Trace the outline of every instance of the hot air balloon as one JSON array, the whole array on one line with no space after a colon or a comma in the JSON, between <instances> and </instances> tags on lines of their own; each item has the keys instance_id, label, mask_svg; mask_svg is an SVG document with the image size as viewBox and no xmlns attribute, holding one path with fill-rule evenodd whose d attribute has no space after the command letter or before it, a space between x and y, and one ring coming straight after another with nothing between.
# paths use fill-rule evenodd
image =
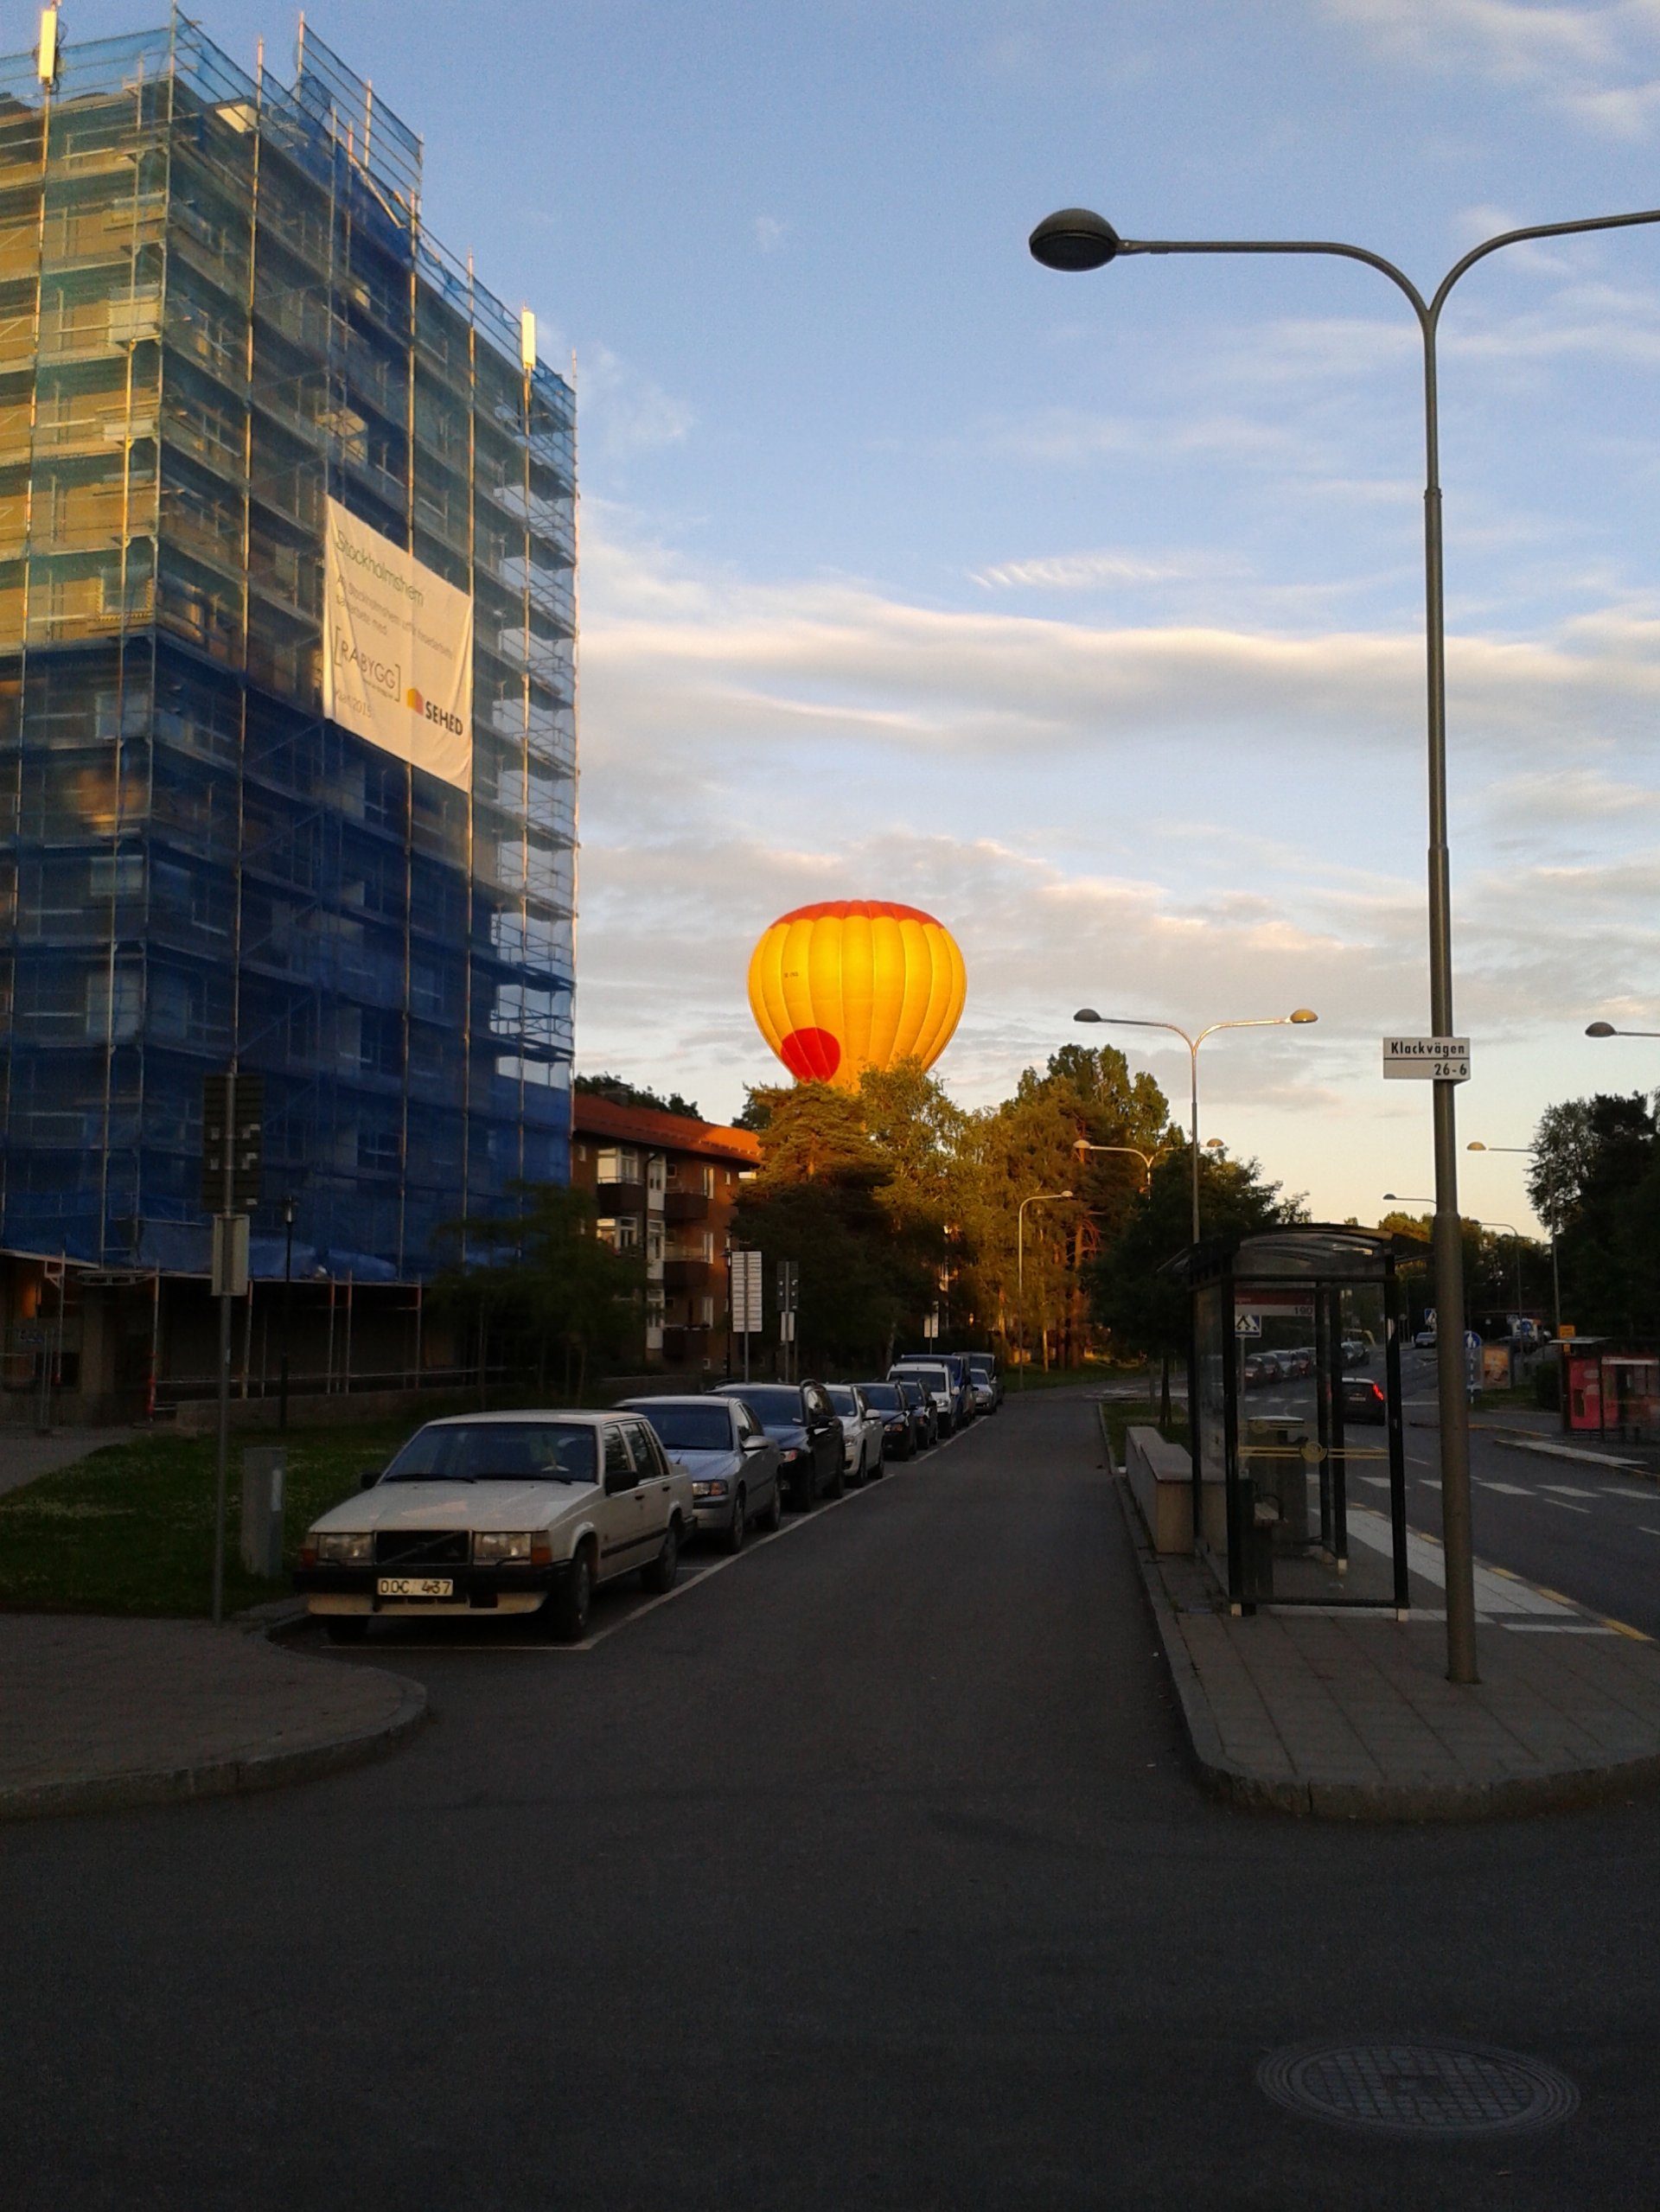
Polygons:
<instances>
[{"instance_id":1,"label":"hot air balloon","mask_svg":"<svg viewBox=\"0 0 1660 2212\"><path fill-rule=\"evenodd\" d=\"M927 1068L938 1057L954 1033L966 1001L966 971L961 951L948 930L932 916L912 907L884 902L837 901L804 906L779 918L763 933L750 959L747 987L754 1018L772 1050L798 1080L830 1081L854 1090L865 1068L884 1069L912 1056Z\"/></svg>"}]
</instances>

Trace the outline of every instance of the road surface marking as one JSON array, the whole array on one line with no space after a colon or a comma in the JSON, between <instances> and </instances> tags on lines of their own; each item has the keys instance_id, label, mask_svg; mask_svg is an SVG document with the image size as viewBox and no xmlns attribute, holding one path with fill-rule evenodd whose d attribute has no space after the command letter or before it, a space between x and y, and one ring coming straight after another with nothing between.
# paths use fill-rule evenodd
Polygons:
<instances>
[{"instance_id":1,"label":"road surface marking","mask_svg":"<svg viewBox=\"0 0 1660 2212\"><path fill-rule=\"evenodd\" d=\"M1593 1498L1601 1494L1597 1490L1582 1487L1554 1483L1540 1483L1537 1487L1542 1492L1552 1493L1561 1496L1575 1498Z\"/></svg>"},{"instance_id":2,"label":"road surface marking","mask_svg":"<svg viewBox=\"0 0 1660 2212\"><path fill-rule=\"evenodd\" d=\"M1543 1497L1541 1501L1550 1504L1560 1509L1571 1511L1582 1514L1588 1514L1589 1511L1588 1508L1574 1504L1565 1500L1551 1497Z\"/></svg>"},{"instance_id":3,"label":"road surface marking","mask_svg":"<svg viewBox=\"0 0 1660 2212\"><path fill-rule=\"evenodd\" d=\"M1484 1488L1510 1495L1528 1497L1535 1495L1524 1487L1491 1478L1476 1477L1478 1483Z\"/></svg>"}]
</instances>

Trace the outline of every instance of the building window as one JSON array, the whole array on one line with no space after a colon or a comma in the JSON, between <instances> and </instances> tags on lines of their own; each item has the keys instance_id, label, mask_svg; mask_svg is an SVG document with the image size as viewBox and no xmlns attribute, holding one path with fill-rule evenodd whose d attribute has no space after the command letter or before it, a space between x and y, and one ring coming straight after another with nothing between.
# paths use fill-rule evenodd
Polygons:
<instances>
[{"instance_id":1,"label":"building window","mask_svg":"<svg viewBox=\"0 0 1660 2212\"><path fill-rule=\"evenodd\" d=\"M649 1192L661 1194L665 1186L665 1159L663 1155L654 1153L648 1156L646 1187Z\"/></svg>"},{"instance_id":2,"label":"building window","mask_svg":"<svg viewBox=\"0 0 1660 2212\"><path fill-rule=\"evenodd\" d=\"M602 1149L597 1155L597 1178L600 1182L632 1183L640 1181L640 1161L638 1153L630 1149L611 1147Z\"/></svg>"},{"instance_id":3,"label":"building window","mask_svg":"<svg viewBox=\"0 0 1660 2212\"><path fill-rule=\"evenodd\" d=\"M712 1328L714 1322L714 1300L712 1295L705 1295L699 1297L698 1304L699 1325L706 1329Z\"/></svg>"}]
</instances>

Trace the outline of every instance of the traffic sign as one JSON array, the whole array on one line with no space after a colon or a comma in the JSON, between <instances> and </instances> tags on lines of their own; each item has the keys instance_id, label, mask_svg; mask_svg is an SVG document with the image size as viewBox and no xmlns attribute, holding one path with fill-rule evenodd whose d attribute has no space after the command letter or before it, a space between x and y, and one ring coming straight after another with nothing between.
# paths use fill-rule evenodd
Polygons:
<instances>
[{"instance_id":1,"label":"traffic sign","mask_svg":"<svg viewBox=\"0 0 1660 2212\"><path fill-rule=\"evenodd\" d=\"M1431 1036L1386 1037L1382 1042L1382 1075L1389 1080L1411 1079L1464 1082L1471 1078L1471 1049L1469 1038Z\"/></svg>"},{"instance_id":2,"label":"traffic sign","mask_svg":"<svg viewBox=\"0 0 1660 2212\"><path fill-rule=\"evenodd\" d=\"M1235 1333L1238 1336L1260 1336L1261 1333L1261 1319L1259 1314L1248 1311L1241 1311L1236 1315Z\"/></svg>"},{"instance_id":3,"label":"traffic sign","mask_svg":"<svg viewBox=\"0 0 1660 2212\"><path fill-rule=\"evenodd\" d=\"M201 1195L203 1207L210 1213L252 1212L259 1204L263 1146L263 1079L257 1074L228 1073L203 1078L203 1148ZM230 1169L228 1192L226 1172L227 1152Z\"/></svg>"},{"instance_id":4,"label":"traffic sign","mask_svg":"<svg viewBox=\"0 0 1660 2212\"><path fill-rule=\"evenodd\" d=\"M763 1255L757 1250L735 1249L731 1255L730 1298L732 1331L746 1335L758 1334L763 1330Z\"/></svg>"}]
</instances>

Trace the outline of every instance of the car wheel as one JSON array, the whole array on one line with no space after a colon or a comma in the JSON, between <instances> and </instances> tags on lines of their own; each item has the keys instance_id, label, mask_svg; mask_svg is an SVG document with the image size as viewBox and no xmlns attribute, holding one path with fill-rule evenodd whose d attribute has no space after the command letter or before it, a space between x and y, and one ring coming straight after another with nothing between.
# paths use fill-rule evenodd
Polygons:
<instances>
[{"instance_id":1,"label":"car wheel","mask_svg":"<svg viewBox=\"0 0 1660 2212\"><path fill-rule=\"evenodd\" d=\"M729 1555L739 1552L744 1547L747 1533L747 1503L744 1493L741 1488L737 1495L730 1525L725 1537L724 1548Z\"/></svg>"},{"instance_id":2,"label":"car wheel","mask_svg":"<svg viewBox=\"0 0 1660 2212\"><path fill-rule=\"evenodd\" d=\"M841 1456L838 1455L835 1472L831 1481L825 1485L824 1494L827 1499L839 1499L843 1494L845 1484L845 1471Z\"/></svg>"},{"instance_id":3,"label":"car wheel","mask_svg":"<svg viewBox=\"0 0 1660 2212\"><path fill-rule=\"evenodd\" d=\"M819 1493L816 1464L809 1459L805 1465L799 1467L790 1487L789 1504L794 1511L809 1511L817 1504Z\"/></svg>"},{"instance_id":4,"label":"car wheel","mask_svg":"<svg viewBox=\"0 0 1660 2212\"><path fill-rule=\"evenodd\" d=\"M663 1595L673 1587L678 1574L680 1540L678 1522L672 1522L666 1532L661 1552L642 1571L642 1586L651 1595Z\"/></svg>"},{"instance_id":5,"label":"car wheel","mask_svg":"<svg viewBox=\"0 0 1660 2212\"><path fill-rule=\"evenodd\" d=\"M880 1480L885 1473L885 1444L878 1451L875 1463L871 1471L872 1480Z\"/></svg>"},{"instance_id":6,"label":"car wheel","mask_svg":"<svg viewBox=\"0 0 1660 2212\"><path fill-rule=\"evenodd\" d=\"M590 1616L593 1590L592 1558L586 1545L578 1550L569 1572L545 1599L542 1612L556 1638L565 1642L579 1641L585 1632Z\"/></svg>"},{"instance_id":7,"label":"car wheel","mask_svg":"<svg viewBox=\"0 0 1660 2212\"><path fill-rule=\"evenodd\" d=\"M782 1478L776 1476L770 1505L761 1517L760 1525L766 1533L775 1533L782 1527L783 1514L783 1493Z\"/></svg>"},{"instance_id":8,"label":"car wheel","mask_svg":"<svg viewBox=\"0 0 1660 2212\"><path fill-rule=\"evenodd\" d=\"M865 1444L861 1440L859 1455L856 1469L847 1478L850 1486L855 1489L863 1488L866 1480L867 1471Z\"/></svg>"},{"instance_id":9,"label":"car wheel","mask_svg":"<svg viewBox=\"0 0 1660 2212\"><path fill-rule=\"evenodd\" d=\"M365 1640L369 1624L368 1616L329 1616L324 1622L324 1634L331 1643L343 1646L359 1644Z\"/></svg>"}]
</instances>

